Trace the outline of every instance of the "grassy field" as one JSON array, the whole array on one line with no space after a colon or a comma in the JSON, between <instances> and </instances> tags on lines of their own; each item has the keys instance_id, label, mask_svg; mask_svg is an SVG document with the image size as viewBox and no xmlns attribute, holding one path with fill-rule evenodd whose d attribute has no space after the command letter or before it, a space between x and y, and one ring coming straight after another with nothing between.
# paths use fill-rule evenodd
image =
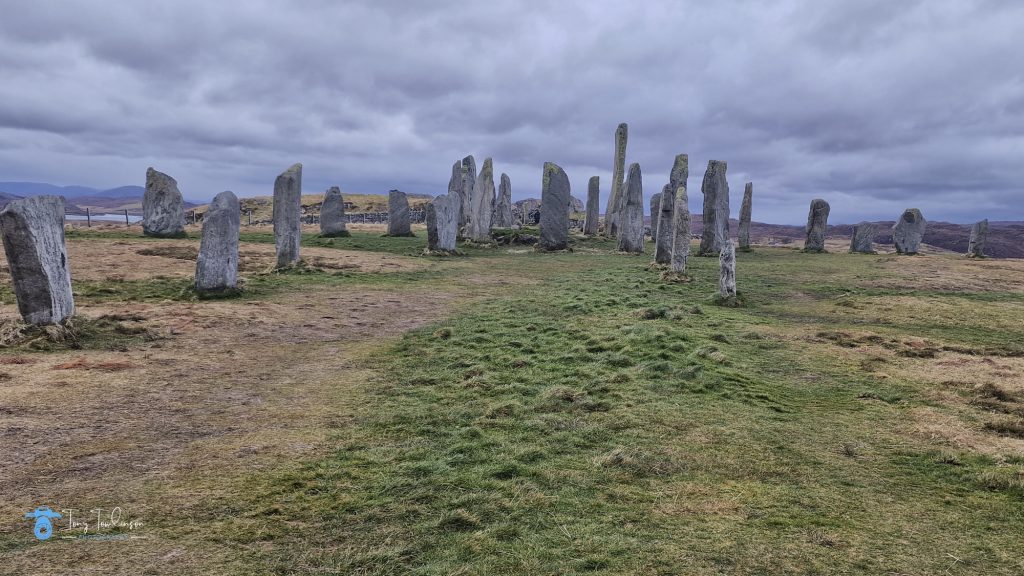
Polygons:
<instances>
[{"instance_id":1,"label":"grassy field","mask_svg":"<svg viewBox=\"0 0 1024 576\"><path fill-rule=\"evenodd\" d=\"M195 241L144 241L131 233L82 231L69 238L80 316L77 335L63 342L17 333L8 278L0 289L7 347L0 351L0 416L5 421L0 479L0 572L28 573L41 564L89 573L218 574L1021 574L1024 568L1024 261L806 253L762 246L738 257L738 284L746 306L728 309L714 304L718 259L692 258L689 283L666 283L647 257L617 254L611 242L578 238L571 253L537 254L532 249L467 246L463 257L421 257L424 238L393 239L362 231L342 239L305 238L308 266L285 274L269 271L273 240L268 232L243 232L244 294L229 300L198 301L188 288ZM53 540L36 542L23 513L41 504L89 509L122 505L146 523L140 530L111 529L139 539L108 541L69 539L60 520Z\"/></svg>"}]
</instances>

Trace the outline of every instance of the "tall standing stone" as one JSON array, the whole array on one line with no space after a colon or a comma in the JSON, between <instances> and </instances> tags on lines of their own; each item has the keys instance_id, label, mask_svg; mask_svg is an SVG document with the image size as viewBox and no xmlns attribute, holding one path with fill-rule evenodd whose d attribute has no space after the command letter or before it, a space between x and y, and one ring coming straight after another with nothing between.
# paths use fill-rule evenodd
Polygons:
<instances>
[{"instance_id":1,"label":"tall standing stone","mask_svg":"<svg viewBox=\"0 0 1024 576\"><path fill-rule=\"evenodd\" d=\"M718 255L729 238L729 189L726 175L727 163L723 161L710 160L702 182L703 206L703 230L698 255L703 256L709 256Z\"/></svg>"},{"instance_id":2,"label":"tall standing stone","mask_svg":"<svg viewBox=\"0 0 1024 576\"><path fill-rule=\"evenodd\" d=\"M469 237L476 242L487 242L491 240L491 228L495 202L495 192L492 159L487 157L484 162L479 175L476 180L471 199L471 213L469 223Z\"/></svg>"},{"instance_id":3,"label":"tall standing stone","mask_svg":"<svg viewBox=\"0 0 1024 576\"><path fill-rule=\"evenodd\" d=\"M543 169L542 194L540 213L540 236L537 246L539 250L547 251L562 250L568 247L569 218L571 202L571 197L569 180L562 168L552 162L546 162Z\"/></svg>"},{"instance_id":4,"label":"tall standing stone","mask_svg":"<svg viewBox=\"0 0 1024 576\"><path fill-rule=\"evenodd\" d=\"M750 251L750 231L752 211L752 199L753 185L751 181L745 184L744 194L739 215L738 232L738 249L741 251Z\"/></svg>"},{"instance_id":5,"label":"tall standing stone","mask_svg":"<svg viewBox=\"0 0 1024 576\"><path fill-rule=\"evenodd\" d=\"M620 228L618 250L629 253L644 253L644 213L641 170L638 163L632 163L630 167L627 179L622 192L622 203L618 221Z\"/></svg>"},{"instance_id":6,"label":"tall standing stone","mask_svg":"<svg viewBox=\"0 0 1024 576\"><path fill-rule=\"evenodd\" d=\"M689 254L691 235L691 227L690 214L688 206L687 179L684 175L675 191L673 221L672 225L673 235L673 242L671 256L671 265L672 271L681 274L685 273Z\"/></svg>"},{"instance_id":7,"label":"tall standing stone","mask_svg":"<svg viewBox=\"0 0 1024 576\"><path fill-rule=\"evenodd\" d=\"M734 298L737 294L735 268L735 250L731 239L727 239L720 253L720 270L719 295L723 298Z\"/></svg>"},{"instance_id":8,"label":"tall standing stone","mask_svg":"<svg viewBox=\"0 0 1024 576\"><path fill-rule=\"evenodd\" d=\"M451 177L449 182L447 195L459 199L459 208L458 221L461 223L463 219L461 204L461 197L463 182L463 165L461 161L457 161L453 164Z\"/></svg>"},{"instance_id":9,"label":"tall standing stone","mask_svg":"<svg viewBox=\"0 0 1024 576\"><path fill-rule=\"evenodd\" d=\"M428 251L435 252L455 253L456 249L456 244L458 233L458 218L461 211L461 198L451 193L434 198L426 207L426 214L428 230Z\"/></svg>"},{"instance_id":10,"label":"tall standing stone","mask_svg":"<svg viewBox=\"0 0 1024 576\"><path fill-rule=\"evenodd\" d=\"M473 192L476 186L477 172L475 159L471 154L462 160L460 171L460 175L461 181L459 189L459 196L461 204L460 212L459 227L460 233L468 235L470 221L472 217L471 210L471 203Z\"/></svg>"},{"instance_id":11,"label":"tall standing stone","mask_svg":"<svg viewBox=\"0 0 1024 576\"><path fill-rule=\"evenodd\" d=\"M810 205L807 222L805 229L806 235L804 250L806 252L825 252L825 241L827 229L827 221L830 210L829 204L824 199L813 199Z\"/></svg>"},{"instance_id":12,"label":"tall standing stone","mask_svg":"<svg viewBox=\"0 0 1024 576\"><path fill-rule=\"evenodd\" d=\"M987 218L974 224L971 230L968 249L968 256L978 258L985 258L985 250L989 225Z\"/></svg>"},{"instance_id":13,"label":"tall standing stone","mask_svg":"<svg viewBox=\"0 0 1024 576\"><path fill-rule=\"evenodd\" d=\"M427 231L427 251L432 252L438 250L438 237L436 209L433 199L424 206L424 218Z\"/></svg>"},{"instance_id":14,"label":"tall standing stone","mask_svg":"<svg viewBox=\"0 0 1024 576\"><path fill-rule=\"evenodd\" d=\"M201 243L196 265L195 288L198 293L215 293L233 289L237 286L237 274L239 258L240 206L238 198L229 190L216 195L203 219Z\"/></svg>"},{"instance_id":15,"label":"tall standing stone","mask_svg":"<svg viewBox=\"0 0 1024 576\"><path fill-rule=\"evenodd\" d=\"M390 190L388 200L388 219L387 236L402 236L404 237L413 236L411 231L410 210L408 200L406 193L396 190Z\"/></svg>"},{"instance_id":16,"label":"tall standing stone","mask_svg":"<svg viewBox=\"0 0 1024 576\"><path fill-rule=\"evenodd\" d=\"M620 123L616 130L615 137L615 151L613 161L613 168L611 190L605 212L605 220L604 235L611 237L618 237L618 218L621 211L623 181L625 170L626 147L628 139L628 127L627 123Z\"/></svg>"},{"instance_id":17,"label":"tall standing stone","mask_svg":"<svg viewBox=\"0 0 1024 576\"><path fill-rule=\"evenodd\" d=\"M656 242L657 236L657 231L659 220L658 218L662 193L657 193L651 196L649 205L650 217L650 226L652 241Z\"/></svg>"},{"instance_id":18,"label":"tall standing stone","mask_svg":"<svg viewBox=\"0 0 1024 576\"><path fill-rule=\"evenodd\" d=\"M274 189L273 204L273 225L277 258L276 267L283 268L296 264L300 258L301 228L301 195L302 163L296 163L276 178Z\"/></svg>"},{"instance_id":19,"label":"tall standing stone","mask_svg":"<svg viewBox=\"0 0 1024 576\"><path fill-rule=\"evenodd\" d=\"M915 208L911 208L906 210L893 227L893 240L895 247L897 253L910 255L918 253L925 230L926 226L926 222L920 210Z\"/></svg>"},{"instance_id":20,"label":"tall standing stone","mask_svg":"<svg viewBox=\"0 0 1024 576\"><path fill-rule=\"evenodd\" d=\"M321 235L327 237L346 237L350 235L346 227L346 221L344 203L340 188L336 187L331 187L326 192L321 206L320 215L320 225Z\"/></svg>"},{"instance_id":21,"label":"tall standing stone","mask_svg":"<svg viewBox=\"0 0 1024 576\"><path fill-rule=\"evenodd\" d=\"M598 234L599 228L599 195L600 193L599 176L592 176L589 180L583 234L592 236Z\"/></svg>"},{"instance_id":22,"label":"tall standing stone","mask_svg":"<svg viewBox=\"0 0 1024 576\"><path fill-rule=\"evenodd\" d=\"M673 249L675 242L674 222L675 212L675 197L678 189L681 185L685 191L686 181L688 177L688 156L684 154L678 154L675 159L670 174L669 182L663 189L660 200L657 228L659 233L655 242L655 262L659 264L667 264L671 262ZM688 209L687 211L687 237L689 234ZM662 231L666 231L664 235L660 235Z\"/></svg>"},{"instance_id":23,"label":"tall standing stone","mask_svg":"<svg viewBox=\"0 0 1024 576\"><path fill-rule=\"evenodd\" d=\"M500 180L497 203L494 214L493 221L493 226L499 228L510 228L513 224L511 189L510 179L507 174L501 173Z\"/></svg>"},{"instance_id":24,"label":"tall standing stone","mask_svg":"<svg viewBox=\"0 0 1024 576\"><path fill-rule=\"evenodd\" d=\"M144 235L154 237L173 238L186 236L184 229L185 220L182 196L178 189L175 179L150 167L146 174L146 186L143 199L143 219L142 223Z\"/></svg>"},{"instance_id":25,"label":"tall standing stone","mask_svg":"<svg viewBox=\"0 0 1024 576\"><path fill-rule=\"evenodd\" d=\"M876 224L868 222L861 222L853 226L853 231L850 250L851 253L874 254L876 253L873 247L873 243L877 228Z\"/></svg>"},{"instance_id":26,"label":"tall standing stone","mask_svg":"<svg viewBox=\"0 0 1024 576\"><path fill-rule=\"evenodd\" d=\"M25 322L33 325L57 324L72 316L75 310L64 233L65 199L59 196L38 196L10 201L0 212L0 229L19 310Z\"/></svg>"}]
</instances>

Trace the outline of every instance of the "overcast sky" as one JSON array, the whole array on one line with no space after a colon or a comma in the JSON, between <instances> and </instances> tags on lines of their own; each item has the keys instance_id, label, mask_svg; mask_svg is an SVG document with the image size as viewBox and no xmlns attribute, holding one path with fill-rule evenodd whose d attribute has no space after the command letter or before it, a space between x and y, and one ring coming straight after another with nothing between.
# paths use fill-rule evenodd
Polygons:
<instances>
[{"instance_id":1,"label":"overcast sky","mask_svg":"<svg viewBox=\"0 0 1024 576\"><path fill-rule=\"evenodd\" d=\"M294 162L302 162L307 193L338 184L344 191L445 193L452 163L466 154L494 158L495 174L509 173L515 199L539 196L542 162L555 161L569 173L574 195L584 198L589 176L601 175L602 211L609 190L614 132L619 121L629 123L627 162L640 162L647 196L662 190L676 153L689 153L691 206L700 212L700 184L708 159L728 160L733 213L738 212L744 181L754 181L754 220L800 224L811 199L821 196L832 204L831 223L894 218L906 207L921 207L927 219L967 222L980 218L1024 220L1024 2L1013 0L679 1L373 1L296 0L48 1L0 0L0 179L102 187L143 183L147 165L175 176L185 197L199 201L228 188L244 196L271 193L274 177Z\"/></svg>"}]
</instances>

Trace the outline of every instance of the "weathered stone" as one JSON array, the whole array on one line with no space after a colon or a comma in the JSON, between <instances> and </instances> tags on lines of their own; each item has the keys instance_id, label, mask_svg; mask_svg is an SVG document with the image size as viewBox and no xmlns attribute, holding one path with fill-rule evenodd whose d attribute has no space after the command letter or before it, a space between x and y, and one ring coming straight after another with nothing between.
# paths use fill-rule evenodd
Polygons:
<instances>
[{"instance_id":1,"label":"weathered stone","mask_svg":"<svg viewBox=\"0 0 1024 576\"><path fill-rule=\"evenodd\" d=\"M475 159L471 154L462 160L460 171L460 175L461 181L459 189L459 198L461 203L459 221L459 228L460 234L468 234L468 229L469 223L472 217L471 210L471 203L473 191L476 185L477 172Z\"/></svg>"},{"instance_id":2,"label":"weathered stone","mask_svg":"<svg viewBox=\"0 0 1024 576\"><path fill-rule=\"evenodd\" d=\"M669 183L664 187L660 197L660 204L657 227L659 235L655 238L655 262L659 264L667 264L671 263L675 240L674 226L676 193L680 185L685 189L688 176L688 157L685 153L676 156L670 175ZM688 208L687 211L687 228L686 232L689 236ZM662 230L666 231L666 235L661 235Z\"/></svg>"},{"instance_id":3,"label":"weathered stone","mask_svg":"<svg viewBox=\"0 0 1024 576\"><path fill-rule=\"evenodd\" d=\"M569 214L571 205L569 180L562 168L548 161L544 166L542 185L542 194L540 212L540 238L537 244L537 249L545 251L562 250L568 247Z\"/></svg>"},{"instance_id":4,"label":"weathered stone","mask_svg":"<svg viewBox=\"0 0 1024 576\"><path fill-rule=\"evenodd\" d=\"M503 172L500 177L500 181L497 202L493 218L493 226L499 228L510 228L513 224L513 219L510 178Z\"/></svg>"},{"instance_id":5,"label":"weathered stone","mask_svg":"<svg viewBox=\"0 0 1024 576\"><path fill-rule=\"evenodd\" d=\"M895 247L897 253L910 255L918 253L925 230L926 226L926 222L920 210L913 208L905 211L893 227L893 240Z\"/></svg>"},{"instance_id":6,"label":"weathered stone","mask_svg":"<svg viewBox=\"0 0 1024 576\"><path fill-rule=\"evenodd\" d=\"M625 166L626 148L628 137L628 127L627 123L620 123L616 130L615 137L615 149L613 161L613 169L610 195L606 206L605 217L604 236L618 237L618 219L622 206L622 190Z\"/></svg>"},{"instance_id":7,"label":"weathered stone","mask_svg":"<svg viewBox=\"0 0 1024 576\"><path fill-rule=\"evenodd\" d=\"M644 213L641 170L638 162L630 165L627 179L622 191L622 199L621 209L618 220L619 230L619 237L618 250L629 253L644 253Z\"/></svg>"},{"instance_id":8,"label":"weathered stone","mask_svg":"<svg viewBox=\"0 0 1024 576\"><path fill-rule=\"evenodd\" d=\"M486 158L484 162L479 175L476 180L471 199L471 212L468 224L468 237L477 242L489 242L491 238L491 229L495 200L495 188L494 184L492 158Z\"/></svg>"},{"instance_id":9,"label":"weathered stone","mask_svg":"<svg viewBox=\"0 0 1024 576\"><path fill-rule=\"evenodd\" d=\"M186 236L184 229L185 220L182 197L178 189L175 179L150 167L146 174L146 187L143 199L143 219L142 224L144 236L161 237L169 238Z\"/></svg>"},{"instance_id":10,"label":"weathered stone","mask_svg":"<svg viewBox=\"0 0 1024 576\"><path fill-rule=\"evenodd\" d=\"M599 176L592 176L589 180L583 233L586 235L594 235L598 234L599 228L599 195L600 193Z\"/></svg>"},{"instance_id":11,"label":"weathered stone","mask_svg":"<svg viewBox=\"0 0 1024 576\"><path fill-rule=\"evenodd\" d=\"M197 292L206 293L214 293L234 289L237 284L237 274L239 257L240 209L239 199L231 192L227 190L217 195L211 203L203 219L201 243L196 266L195 287Z\"/></svg>"},{"instance_id":12,"label":"weathered stone","mask_svg":"<svg viewBox=\"0 0 1024 576\"><path fill-rule=\"evenodd\" d=\"M652 240L656 243L659 212L662 193L657 193L651 196L649 205L650 217L650 228Z\"/></svg>"},{"instance_id":13,"label":"weathered stone","mask_svg":"<svg viewBox=\"0 0 1024 576\"><path fill-rule=\"evenodd\" d=\"M410 210L407 195L399 190L390 190L388 198L388 219L387 236L400 236L404 237L413 236L411 231Z\"/></svg>"},{"instance_id":14,"label":"weathered stone","mask_svg":"<svg viewBox=\"0 0 1024 576\"><path fill-rule=\"evenodd\" d=\"M703 230L698 255L703 256L711 256L718 255L729 238L729 188L726 175L727 169L727 163L723 161L710 160L702 182L703 206Z\"/></svg>"},{"instance_id":15,"label":"weathered stone","mask_svg":"<svg viewBox=\"0 0 1024 576\"><path fill-rule=\"evenodd\" d=\"M720 270L719 295L723 298L734 298L737 294L735 268L735 250L731 239L727 239L720 253Z\"/></svg>"},{"instance_id":16,"label":"weathered stone","mask_svg":"<svg viewBox=\"0 0 1024 576\"><path fill-rule=\"evenodd\" d=\"M326 191L320 210L320 225L321 235L327 237L346 237L351 235L346 228L346 223L344 203L340 188L336 187L331 187Z\"/></svg>"},{"instance_id":17,"label":"weathered stone","mask_svg":"<svg viewBox=\"0 0 1024 576\"><path fill-rule=\"evenodd\" d=\"M424 210L424 217L427 230L427 248L428 252L436 251L438 244L438 235L435 203L433 200L425 205Z\"/></svg>"},{"instance_id":18,"label":"weathered stone","mask_svg":"<svg viewBox=\"0 0 1024 576\"><path fill-rule=\"evenodd\" d=\"M458 218L461 211L461 198L452 194L437 196L426 206L426 214L428 230L428 250L434 252L443 252L452 253L456 251L456 244L458 233Z\"/></svg>"},{"instance_id":19,"label":"weathered stone","mask_svg":"<svg viewBox=\"0 0 1024 576\"><path fill-rule=\"evenodd\" d=\"M854 225L852 234L850 252L852 253L875 254L873 247L873 243L877 230L876 224L868 222L862 222Z\"/></svg>"},{"instance_id":20,"label":"weathered stone","mask_svg":"<svg viewBox=\"0 0 1024 576\"><path fill-rule=\"evenodd\" d=\"M452 174L449 182L447 194L451 196L459 199L459 212L458 219L461 223L463 219L461 204L461 195L463 179L462 165L462 161L456 161L453 165L452 170Z\"/></svg>"},{"instance_id":21,"label":"weathered stone","mask_svg":"<svg viewBox=\"0 0 1024 576\"><path fill-rule=\"evenodd\" d=\"M684 156L684 175L674 193L674 208L672 225L673 235L673 240L671 256L671 265L672 271L681 274L685 273L689 254L691 235L691 225L688 201L685 155Z\"/></svg>"},{"instance_id":22,"label":"weathered stone","mask_svg":"<svg viewBox=\"0 0 1024 576\"><path fill-rule=\"evenodd\" d=\"M283 268L296 264L300 258L301 226L301 197L302 163L297 163L277 177L275 183L273 201L273 225L277 258L276 267Z\"/></svg>"},{"instance_id":23,"label":"weathered stone","mask_svg":"<svg viewBox=\"0 0 1024 576\"><path fill-rule=\"evenodd\" d=\"M0 229L19 310L26 323L38 325L59 323L73 315L75 310L64 233L65 199L59 196L38 196L10 201L0 213Z\"/></svg>"},{"instance_id":24,"label":"weathered stone","mask_svg":"<svg viewBox=\"0 0 1024 576\"><path fill-rule=\"evenodd\" d=\"M738 249L741 251L750 251L750 230L752 211L752 198L753 186L751 181L745 184L744 194L739 215L738 232Z\"/></svg>"},{"instance_id":25,"label":"weathered stone","mask_svg":"<svg viewBox=\"0 0 1024 576\"><path fill-rule=\"evenodd\" d=\"M989 225L987 218L974 224L971 230L968 251L968 256L978 258L985 258L985 250Z\"/></svg>"},{"instance_id":26,"label":"weathered stone","mask_svg":"<svg viewBox=\"0 0 1024 576\"><path fill-rule=\"evenodd\" d=\"M806 235L805 244L803 250L806 252L825 252L825 241L827 229L827 221L830 210L829 203L822 199L813 199L810 205L807 223L805 229Z\"/></svg>"}]
</instances>

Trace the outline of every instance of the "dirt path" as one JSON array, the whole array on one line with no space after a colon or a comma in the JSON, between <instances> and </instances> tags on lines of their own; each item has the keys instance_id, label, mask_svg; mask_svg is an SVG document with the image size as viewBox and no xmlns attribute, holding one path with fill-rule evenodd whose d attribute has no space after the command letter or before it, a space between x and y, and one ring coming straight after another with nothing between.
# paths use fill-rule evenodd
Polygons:
<instances>
[{"instance_id":1,"label":"dirt path","mask_svg":"<svg viewBox=\"0 0 1024 576\"><path fill-rule=\"evenodd\" d=\"M287 467L324 449L327 430L346 425L343 410L347 392L369 377L352 362L403 332L445 316L455 303L454 291L427 293L388 288L309 289L281 294L268 301L239 301L140 303L80 307L79 313L90 318L116 313L124 324L147 329L164 338L119 352L77 351L0 355L0 518L0 573L32 573L32 567L50 565L84 573L190 573L205 565L220 565L233 550L195 537L196 524L205 522L209 502L238 492L246 476L264 469ZM128 534L141 537L124 542L61 538L83 532L68 529L67 518L56 521L54 538L42 545L37 543L23 514L39 505L75 510L76 519L86 517L94 534L96 518L89 510L121 508L125 517L145 523ZM103 258L121 258L121 268L149 266L152 255L138 256L136 247L119 244ZM408 269L398 256L358 253L360 267ZM73 250L99 252L99 241ZM327 249L324 257L357 258ZM13 313L13 305L5 304L2 313Z\"/></svg>"}]
</instances>

